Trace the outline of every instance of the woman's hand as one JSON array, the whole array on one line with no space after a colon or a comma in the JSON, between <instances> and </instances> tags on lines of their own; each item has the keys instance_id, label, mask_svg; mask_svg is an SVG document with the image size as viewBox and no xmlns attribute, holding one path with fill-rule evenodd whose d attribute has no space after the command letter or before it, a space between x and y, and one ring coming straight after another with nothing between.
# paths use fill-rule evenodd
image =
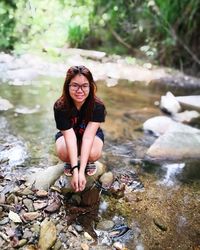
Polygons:
<instances>
[{"instance_id":1,"label":"woman's hand","mask_svg":"<svg viewBox=\"0 0 200 250\"><path fill-rule=\"evenodd\" d=\"M71 185L72 187L75 191L76 192L80 191L79 190L79 176L78 169L74 169L73 174L71 181Z\"/></svg>"},{"instance_id":2,"label":"woman's hand","mask_svg":"<svg viewBox=\"0 0 200 250\"><path fill-rule=\"evenodd\" d=\"M81 171L79 171L78 179L79 185L79 191L83 191L85 188L86 184L86 180L85 173Z\"/></svg>"}]
</instances>

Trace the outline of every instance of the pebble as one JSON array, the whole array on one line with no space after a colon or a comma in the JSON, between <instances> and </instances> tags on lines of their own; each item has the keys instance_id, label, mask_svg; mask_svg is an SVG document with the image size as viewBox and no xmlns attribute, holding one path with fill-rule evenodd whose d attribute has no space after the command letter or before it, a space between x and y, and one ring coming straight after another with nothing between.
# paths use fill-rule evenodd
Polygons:
<instances>
[{"instance_id":1,"label":"pebble","mask_svg":"<svg viewBox=\"0 0 200 250\"><path fill-rule=\"evenodd\" d=\"M18 242L17 247L21 247L25 245L27 242L27 240L26 239L22 239Z\"/></svg>"},{"instance_id":2,"label":"pebble","mask_svg":"<svg viewBox=\"0 0 200 250\"><path fill-rule=\"evenodd\" d=\"M153 220L155 225L161 230L163 231L167 231L167 227L164 223L164 221L160 218L154 218Z\"/></svg>"},{"instance_id":3,"label":"pebble","mask_svg":"<svg viewBox=\"0 0 200 250\"><path fill-rule=\"evenodd\" d=\"M89 239L89 241L93 239L89 233L85 232L84 231L84 236L88 241Z\"/></svg>"},{"instance_id":4,"label":"pebble","mask_svg":"<svg viewBox=\"0 0 200 250\"><path fill-rule=\"evenodd\" d=\"M25 198L24 200L23 198L23 203L28 210L29 212L33 212L34 210L33 203L34 202L30 199Z\"/></svg>"},{"instance_id":5,"label":"pebble","mask_svg":"<svg viewBox=\"0 0 200 250\"><path fill-rule=\"evenodd\" d=\"M0 225L4 225L8 223L9 222L9 218L7 217L3 218L0 222Z\"/></svg>"},{"instance_id":6,"label":"pebble","mask_svg":"<svg viewBox=\"0 0 200 250\"><path fill-rule=\"evenodd\" d=\"M59 240L57 240L53 248L55 250L59 250L62 246L62 242Z\"/></svg>"},{"instance_id":7,"label":"pebble","mask_svg":"<svg viewBox=\"0 0 200 250\"><path fill-rule=\"evenodd\" d=\"M77 237L79 236L76 230L70 225L68 228L69 233L70 232Z\"/></svg>"},{"instance_id":8,"label":"pebble","mask_svg":"<svg viewBox=\"0 0 200 250\"><path fill-rule=\"evenodd\" d=\"M47 197L48 193L47 191L43 190L39 190L36 192L36 196L39 197Z\"/></svg>"},{"instance_id":9,"label":"pebble","mask_svg":"<svg viewBox=\"0 0 200 250\"><path fill-rule=\"evenodd\" d=\"M34 194L33 191L28 188L25 188L22 192L21 190L21 194L24 195L30 195Z\"/></svg>"},{"instance_id":10,"label":"pebble","mask_svg":"<svg viewBox=\"0 0 200 250\"><path fill-rule=\"evenodd\" d=\"M83 231L83 227L81 225L75 224L73 225L77 232L81 233Z\"/></svg>"},{"instance_id":11,"label":"pebble","mask_svg":"<svg viewBox=\"0 0 200 250\"><path fill-rule=\"evenodd\" d=\"M120 242L115 242L113 245L113 247L117 250L123 250L124 248L123 244Z\"/></svg>"},{"instance_id":12,"label":"pebble","mask_svg":"<svg viewBox=\"0 0 200 250\"><path fill-rule=\"evenodd\" d=\"M89 250L89 245L88 247L87 243L81 243L81 249L84 250Z\"/></svg>"},{"instance_id":13,"label":"pebble","mask_svg":"<svg viewBox=\"0 0 200 250\"><path fill-rule=\"evenodd\" d=\"M102 220L104 221L100 221L97 225L96 229L99 230L107 230L111 229L114 225L114 222L110 220Z\"/></svg>"}]
</instances>

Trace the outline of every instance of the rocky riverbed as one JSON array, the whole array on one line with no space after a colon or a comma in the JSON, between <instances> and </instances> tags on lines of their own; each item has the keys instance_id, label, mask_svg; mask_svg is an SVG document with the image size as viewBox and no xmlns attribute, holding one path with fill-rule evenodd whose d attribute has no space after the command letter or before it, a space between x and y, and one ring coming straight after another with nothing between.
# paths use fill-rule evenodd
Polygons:
<instances>
[{"instance_id":1,"label":"rocky riverbed","mask_svg":"<svg viewBox=\"0 0 200 250\"><path fill-rule=\"evenodd\" d=\"M79 51L79 56L74 49L65 53L61 61L53 61L34 55L26 55L19 57L4 54L0 55L1 89L0 145L0 224L1 228L0 237L0 245L2 249L101 249L199 249L200 222L199 161L199 116L198 101L191 102L182 98L186 95L199 96L199 80L168 69L160 69L152 65L140 62L136 65L135 61L117 56L107 58L105 54ZM106 139L103 156L101 160L107 168L103 170L97 179L89 181L87 189L83 194L75 194L70 191L68 178L61 176L63 165L59 163L54 151L52 136L55 132L52 114L49 109L59 92L61 85L55 84L65 73L65 69L78 61L89 67L93 71L98 84L101 97L105 100L108 112L107 121L103 126L106 135ZM169 90L176 96L165 93Z\"/></svg>"}]
</instances>

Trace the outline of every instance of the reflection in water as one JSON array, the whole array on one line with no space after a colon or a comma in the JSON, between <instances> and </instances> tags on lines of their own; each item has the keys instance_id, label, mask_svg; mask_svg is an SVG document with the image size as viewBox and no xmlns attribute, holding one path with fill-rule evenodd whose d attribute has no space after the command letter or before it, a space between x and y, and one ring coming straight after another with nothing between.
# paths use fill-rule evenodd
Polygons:
<instances>
[{"instance_id":1,"label":"reflection in water","mask_svg":"<svg viewBox=\"0 0 200 250\"><path fill-rule=\"evenodd\" d=\"M177 174L181 172L185 165L185 163L177 163L173 164L165 164L161 167L166 171L166 173L164 177L163 180L159 181L159 185L160 184L167 186L173 186L175 183L176 182L176 178L175 178Z\"/></svg>"}]
</instances>

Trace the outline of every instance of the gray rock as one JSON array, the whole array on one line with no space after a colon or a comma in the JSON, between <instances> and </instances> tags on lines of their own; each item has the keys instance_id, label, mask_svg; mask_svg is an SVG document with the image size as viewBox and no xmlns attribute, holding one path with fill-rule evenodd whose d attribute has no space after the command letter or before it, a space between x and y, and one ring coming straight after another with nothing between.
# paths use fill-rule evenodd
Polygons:
<instances>
[{"instance_id":1,"label":"gray rock","mask_svg":"<svg viewBox=\"0 0 200 250\"><path fill-rule=\"evenodd\" d=\"M150 132L154 134L155 136L159 136L165 133L169 128L175 124L175 122L170 118L166 116L155 116L157 117L153 117L144 122L143 126L143 130L146 132Z\"/></svg>"},{"instance_id":2,"label":"gray rock","mask_svg":"<svg viewBox=\"0 0 200 250\"><path fill-rule=\"evenodd\" d=\"M156 161L163 160L171 160L194 159L200 159L200 130L198 129L193 128L187 125L184 125L180 123L177 123L169 129L165 134L159 137L147 151L146 155L147 159L158 160Z\"/></svg>"},{"instance_id":3,"label":"gray rock","mask_svg":"<svg viewBox=\"0 0 200 250\"><path fill-rule=\"evenodd\" d=\"M43 250L47 250L51 248L55 243L57 238L56 233L56 227L53 222L49 221L46 218L41 224L41 228L39 241L38 244L40 249Z\"/></svg>"},{"instance_id":4,"label":"gray rock","mask_svg":"<svg viewBox=\"0 0 200 250\"><path fill-rule=\"evenodd\" d=\"M172 119L178 122L186 123L190 123L190 122L195 120L195 119L200 117L200 113L196 111L190 111L186 110L186 111L180 113L176 113L172 118L174 118Z\"/></svg>"},{"instance_id":5,"label":"gray rock","mask_svg":"<svg viewBox=\"0 0 200 250\"><path fill-rule=\"evenodd\" d=\"M114 225L114 222L110 220L104 220L100 222L97 224L97 225L96 229L99 230L107 230L111 229Z\"/></svg>"},{"instance_id":6,"label":"gray rock","mask_svg":"<svg viewBox=\"0 0 200 250\"><path fill-rule=\"evenodd\" d=\"M7 100L0 97L0 111L6 111L14 107L13 106L8 100Z\"/></svg>"},{"instance_id":7,"label":"gray rock","mask_svg":"<svg viewBox=\"0 0 200 250\"><path fill-rule=\"evenodd\" d=\"M33 212L34 211L33 202L31 199L25 198L27 199L23 199L23 203L28 210L29 212Z\"/></svg>"},{"instance_id":8,"label":"gray rock","mask_svg":"<svg viewBox=\"0 0 200 250\"><path fill-rule=\"evenodd\" d=\"M176 97L177 101L181 104L182 107L183 105L183 108L195 110L200 111L200 95L195 95L193 96L182 96Z\"/></svg>"},{"instance_id":9,"label":"gray rock","mask_svg":"<svg viewBox=\"0 0 200 250\"><path fill-rule=\"evenodd\" d=\"M63 172L64 164L57 164L59 165L51 166L45 169L30 175L30 176L27 177L27 182L32 185L33 183L36 189L41 189L48 190L52 184L56 181Z\"/></svg>"},{"instance_id":10,"label":"gray rock","mask_svg":"<svg viewBox=\"0 0 200 250\"><path fill-rule=\"evenodd\" d=\"M166 95L161 97L160 106L161 110L168 112L166 113L174 114L180 112L181 108L181 107L175 96L170 92L166 92L168 93Z\"/></svg>"}]
</instances>

